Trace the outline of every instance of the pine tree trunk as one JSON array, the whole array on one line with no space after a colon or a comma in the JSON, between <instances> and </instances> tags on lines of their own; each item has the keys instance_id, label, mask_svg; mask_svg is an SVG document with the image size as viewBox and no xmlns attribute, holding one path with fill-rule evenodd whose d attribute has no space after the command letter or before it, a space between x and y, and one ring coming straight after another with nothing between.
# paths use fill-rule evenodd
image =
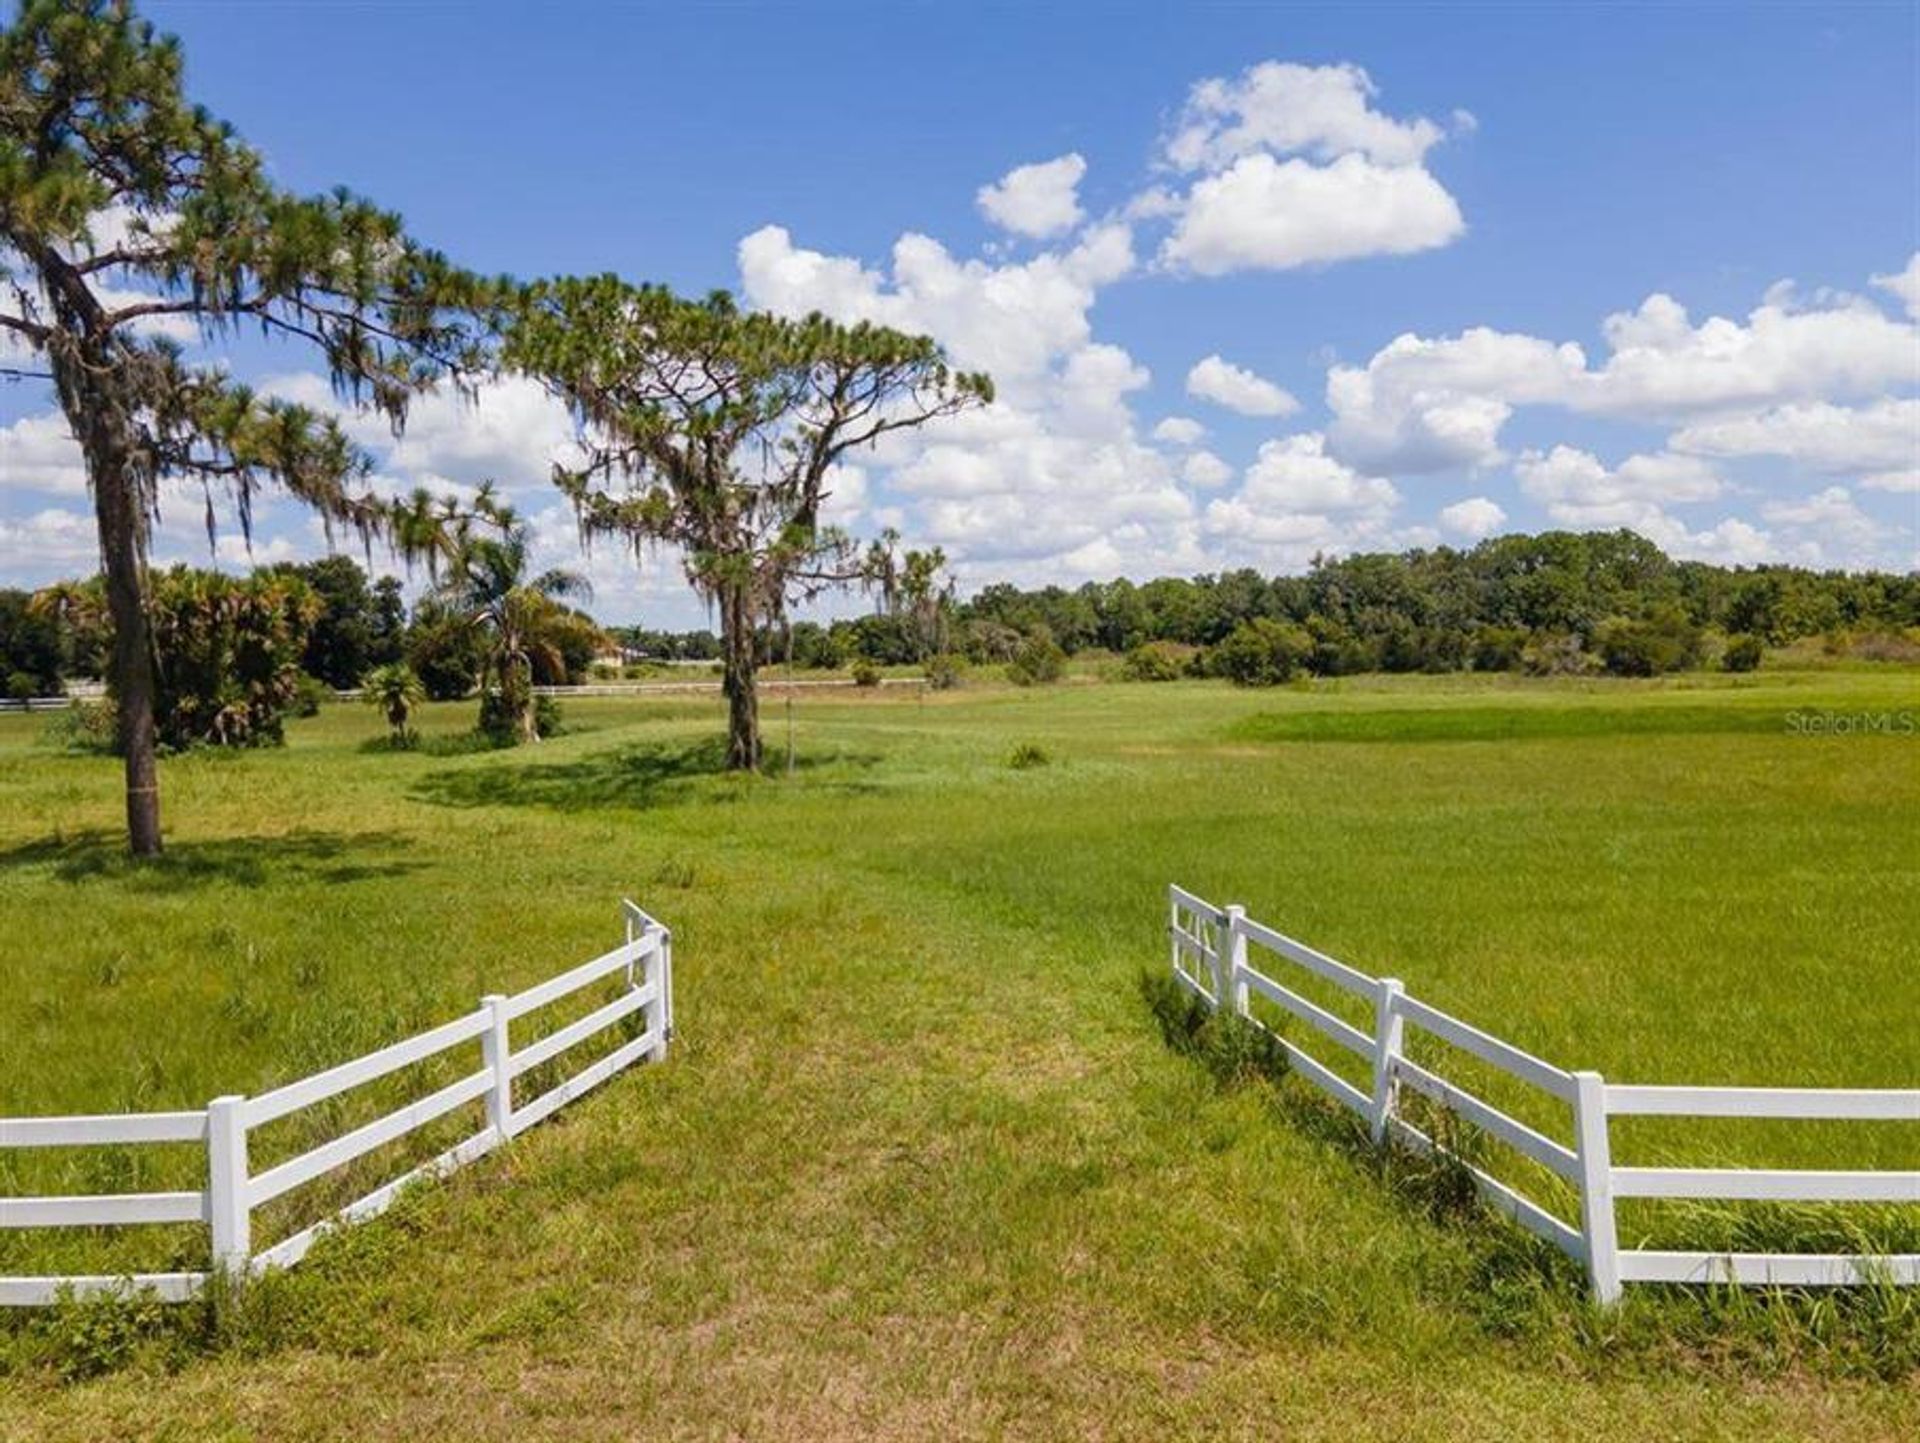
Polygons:
<instances>
[{"instance_id":1,"label":"pine tree trunk","mask_svg":"<svg viewBox=\"0 0 1920 1443\"><path fill-rule=\"evenodd\" d=\"M728 701L729 717L727 768L736 771L758 771L762 759L759 727L754 626L752 615L744 590L730 588L721 594L722 641L724 661L723 690Z\"/></svg>"},{"instance_id":2,"label":"pine tree trunk","mask_svg":"<svg viewBox=\"0 0 1920 1443\"><path fill-rule=\"evenodd\" d=\"M106 593L112 629L111 687L118 709L118 737L124 760L128 841L132 855L143 858L158 856L162 850L157 769L155 708L156 683L150 621L146 607L141 503L128 476L125 455L104 418L90 418L81 434L92 482Z\"/></svg>"},{"instance_id":3,"label":"pine tree trunk","mask_svg":"<svg viewBox=\"0 0 1920 1443\"><path fill-rule=\"evenodd\" d=\"M157 769L155 660L146 591L147 498L142 492L133 449L137 433L132 405L100 306L76 271L45 253L47 293L63 333L83 333L77 341L49 346L48 358L61 408L82 451L93 496L112 636L109 685L117 706L117 737L124 761L129 851L137 858L157 857L162 850Z\"/></svg>"},{"instance_id":4,"label":"pine tree trunk","mask_svg":"<svg viewBox=\"0 0 1920 1443\"><path fill-rule=\"evenodd\" d=\"M88 332L78 343L50 346L47 356L62 409L82 452L93 497L112 635L109 688L117 707L117 739L124 759L125 797L129 851L137 858L157 857L162 850L157 767L155 660L146 592L147 515L132 450L136 433L131 401L118 377L109 334L100 326L100 307L77 276L62 263L57 274L49 274L49 298L64 330Z\"/></svg>"}]
</instances>

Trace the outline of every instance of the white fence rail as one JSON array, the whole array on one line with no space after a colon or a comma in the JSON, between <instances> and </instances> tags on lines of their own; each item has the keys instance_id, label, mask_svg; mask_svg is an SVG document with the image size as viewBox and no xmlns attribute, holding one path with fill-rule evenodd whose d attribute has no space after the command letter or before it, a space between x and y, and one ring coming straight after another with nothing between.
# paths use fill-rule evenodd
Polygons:
<instances>
[{"instance_id":1,"label":"white fence rail","mask_svg":"<svg viewBox=\"0 0 1920 1443\"><path fill-rule=\"evenodd\" d=\"M618 948L515 995L489 995L469 1014L367 1055L257 1096L216 1098L203 1110L147 1114L0 1119L0 1148L85 1147L112 1144L201 1144L207 1149L206 1185L199 1190L130 1194L0 1198L0 1229L199 1223L209 1228L208 1270L114 1275L0 1276L0 1305L45 1305L63 1294L146 1289L171 1302L195 1296L215 1273L232 1277L298 1262L326 1229L377 1215L415 1180L448 1172L483 1155L640 1059L662 1060L672 1033L672 932L629 901L622 903L627 940ZM485 1099L486 1119L480 1130L433 1158L262 1251L252 1248L253 1212L265 1204L476 1100ZM479 1068L449 1085L260 1172L249 1170L249 1133L407 1067L477 1043ZM514 1080L637 1013L641 1031L537 1097L515 1103ZM514 1051L509 1030L515 1021L620 973L627 984L614 1000Z\"/></svg>"},{"instance_id":2,"label":"white fence rail","mask_svg":"<svg viewBox=\"0 0 1920 1443\"><path fill-rule=\"evenodd\" d=\"M1372 977L1247 918L1240 906L1218 907L1174 885L1169 890L1170 961L1176 979L1213 1008L1223 1004L1271 1034L1298 1073L1340 1104L1366 1118L1375 1143L1391 1137L1420 1151L1439 1149L1467 1169L1486 1202L1583 1264L1596 1297L1611 1303L1629 1282L1735 1283L1748 1285L1835 1286L1878 1280L1920 1286L1920 1255L1887 1256L1656 1251L1619 1247L1615 1206L1618 1198L1910 1203L1920 1207L1920 1173L1615 1166L1611 1159L1610 1118L1646 1116L1920 1122L1920 1090L1725 1088L1609 1084L1595 1071L1568 1072L1408 995L1399 979ZM1402 1089L1413 1091L1565 1180L1579 1197L1578 1228L1415 1127L1400 1115ZM1408 1027L1431 1035L1571 1108L1573 1146L1567 1146L1405 1054ZM1262 998L1368 1063L1372 1085L1365 1091L1249 1014L1249 996ZM1371 1030L1350 1024L1252 964L1253 947L1362 1000L1372 1012Z\"/></svg>"},{"instance_id":3,"label":"white fence rail","mask_svg":"<svg viewBox=\"0 0 1920 1443\"><path fill-rule=\"evenodd\" d=\"M0 698L0 713L40 712L62 710L72 705L77 698L66 695L19 698Z\"/></svg>"}]
</instances>

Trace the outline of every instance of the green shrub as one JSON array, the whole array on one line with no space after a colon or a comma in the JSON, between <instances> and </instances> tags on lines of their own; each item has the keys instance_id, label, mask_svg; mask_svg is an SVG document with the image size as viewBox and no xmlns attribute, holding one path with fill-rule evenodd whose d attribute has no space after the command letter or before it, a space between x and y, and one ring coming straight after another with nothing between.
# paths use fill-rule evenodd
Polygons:
<instances>
[{"instance_id":1,"label":"green shrub","mask_svg":"<svg viewBox=\"0 0 1920 1443\"><path fill-rule=\"evenodd\" d=\"M475 688L480 664L480 651L474 627L444 604L431 598L421 601L406 637L405 660L419 678L429 700L457 700L465 697Z\"/></svg>"},{"instance_id":2,"label":"green shrub","mask_svg":"<svg viewBox=\"0 0 1920 1443\"><path fill-rule=\"evenodd\" d=\"M478 730L497 746L514 746L520 741L516 712L508 698L498 689L490 688L482 695ZM554 735L560 730L561 716L557 701L552 696L536 695L533 700L533 715L536 736L543 739Z\"/></svg>"},{"instance_id":3,"label":"green shrub","mask_svg":"<svg viewBox=\"0 0 1920 1443\"><path fill-rule=\"evenodd\" d=\"M205 745L240 747L279 744L286 713L295 706L301 678L300 661L321 603L301 579L284 573L260 572L241 578L176 566L150 573L148 587L148 610L154 655L154 716L159 747L172 752ZM97 579L58 588L62 612L76 629L110 633L104 585Z\"/></svg>"},{"instance_id":4,"label":"green shrub","mask_svg":"<svg viewBox=\"0 0 1920 1443\"><path fill-rule=\"evenodd\" d=\"M1066 673L1067 655L1046 631L1037 630L1027 635L1007 665L1007 676L1015 685L1026 686L1051 684L1059 681Z\"/></svg>"},{"instance_id":5,"label":"green shrub","mask_svg":"<svg viewBox=\"0 0 1920 1443\"><path fill-rule=\"evenodd\" d=\"M961 682L963 671L961 659L949 653L940 653L928 659L923 670L928 686L934 690L948 690L956 688Z\"/></svg>"},{"instance_id":6,"label":"green shrub","mask_svg":"<svg viewBox=\"0 0 1920 1443\"><path fill-rule=\"evenodd\" d=\"M1611 618L1595 630L1594 647L1606 672L1617 676L1646 677L1682 670L1698 663L1703 642L1703 632L1676 608L1668 607L1640 619Z\"/></svg>"},{"instance_id":7,"label":"green shrub","mask_svg":"<svg viewBox=\"0 0 1920 1443\"><path fill-rule=\"evenodd\" d=\"M1903 631L1881 626L1856 630L1834 629L1824 638L1823 649L1828 655L1859 660L1892 662L1906 664L1920 662L1920 628L1907 628Z\"/></svg>"},{"instance_id":8,"label":"green shrub","mask_svg":"<svg viewBox=\"0 0 1920 1443\"><path fill-rule=\"evenodd\" d=\"M978 618L966 623L961 632L961 644L967 658L975 664L1005 663L1011 661L1017 653L1022 643L1022 634L1013 627L988 618Z\"/></svg>"},{"instance_id":9,"label":"green shrub","mask_svg":"<svg viewBox=\"0 0 1920 1443\"><path fill-rule=\"evenodd\" d=\"M1141 644L1128 652L1122 666L1122 675L1127 681L1144 682L1160 682L1178 680L1187 670L1188 658L1180 649L1168 642L1158 641Z\"/></svg>"},{"instance_id":10,"label":"green shrub","mask_svg":"<svg viewBox=\"0 0 1920 1443\"><path fill-rule=\"evenodd\" d=\"M1014 748L1009 755L1007 762L1008 767L1015 770L1026 770L1048 765L1051 760L1050 754L1042 747L1033 743L1022 743Z\"/></svg>"},{"instance_id":11,"label":"green shrub","mask_svg":"<svg viewBox=\"0 0 1920 1443\"><path fill-rule=\"evenodd\" d=\"M426 697L419 679L404 662L393 662L375 668L367 674L362 691L362 701L380 709L390 727L390 743L396 747L411 747L416 739L410 723L414 710Z\"/></svg>"},{"instance_id":12,"label":"green shrub","mask_svg":"<svg viewBox=\"0 0 1920 1443\"><path fill-rule=\"evenodd\" d=\"M64 677L91 673L97 654L96 631L82 632L63 611L58 598L61 587L38 594L14 587L0 587L0 678L12 699L60 694ZM26 677L29 690L21 691L19 677Z\"/></svg>"},{"instance_id":13,"label":"green shrub","mask_svg":"<svg viewBox=\"0 0 1920 1443\"><path fill-rule=\"evenodd\" d=\"M26 1353L70 1384L123 1369L145 1354L164 1365L181 1361L206 1313L201 1305L167 1305L149 1291L63 1297L34 1322Z\"/></svg>"},{"instance_id":14,"label":"green shrub","mask_svg":"<svg viewBox=\"0 0 1920 1443\"><path fill-rule=\"evenodd\" d=\"M248 746L280 744L285 714L294 706L302 674L297 667L319 602L298 579L259 574L243 579L175 567L154 577L151 602L157 672L156 720L162 745L178 750L197 745Z\"/></svg>"},{"instance_id":15,"label":"green shrub","mask_svg":"<svg viewBox=\"0 0 1920 1443\"><path fill-rule=\"evenodd\" d=\"M297 718L310 718L318 715L322 705L330 693L325 683L310 674L303 672L295 679L289 704L289 712Z\"/></svg>"},{"instance_id":16,"label":"green shrub","mask_svg":"<svg viewBox=\"0 0 1920 1443\"><path fill-rule=\"evenodd\" d=\"M1314 641L1305 628L1260 617L1240 625L1209 652L1209 672L1241 686L1271 686L1289 681L1313 653Z\"/></svg>"},{"instance_id":17,"label":"green shrub","mask_svg":"<svg viewBox=\"0 0 1920 1443\"><path fill-rule=\"evenodd\" d=\"M1585 674L1597 669L1597 660L1587 652L1580 637L1571 633L1536 633L1523 648L1521 660L1522 669L1530 676L1564 676Z\"/></svg>"},{"instance_id":18,"label":"green shrub","mask_svg":"<svg viewBox=\"0 0 1920 1443\"><path fill-rule=\"evenodd\" d=\"M881 670L872 662L863 657L855 661L850 669L851 679L857 688L876 688L880 686L882 678Z\"/></svg>"},{"instance_id":19,"label":"green shrub","mask_svg":"<svg viewBox=\"0 0 1920 1443\"><path fill-rule=\"evenodd\" d=\"M42 733L42 739L50 745L72 751L103 755L113 753L117 748L117 711L111 700L103 699L76 699L65 708L51 715Z\"/></svg>"},{"instance_id":20,"label":"green shrub","mask_svg":"<svg viewBox=\"0 0 1920 1443\"><path fill-rule=\"evenodd\" d=\"M1308 617L1305 628L1314 645L1305 665L1316 675L1336 677L1361 674L1376 669L1379 660L1376 647L1357 636L1341 621L1316 613Z\"/></svg>"},{"instance_id":21,"label":"green shrub","mask_svg":"<svg viewBox=\"0 0 1920 1443\"><path fill-rule=\"evenodd\" d=\"M1751 634L1739 634L1729 638L1721 659L1721 666L1725 671L1737 673L1752 672L1760 666L1764 655L1764 646L1759 638Z\"/></svg>"},{"instance_id":22,"label":"green shrub","mask_svg":"<svg viewBox=\"0 0 1920 1443\"><path fill-rule=\"evenodd\" d=\"M1526 630L1514 627L1483 626L1475 632L1469 651L1470 664L1473 670L1481 672L1504 672L1520 669L1528 638Z\"/></svg>"},{"instance_id":23,"label":"green shrub","mask_svg":"<svg viewBox=\"0 0 1920 1443\"><path fill-rule=\"evenodd\" d=\"M299 664L320 605L316 594L299 578L262 572L242 579L175 566L152 577L150 599L157 666L156 720L162 745L176 750L199 745L239 747L280 744L285 714L293 707L302 675Z\"/></svg>"}]
</instances>

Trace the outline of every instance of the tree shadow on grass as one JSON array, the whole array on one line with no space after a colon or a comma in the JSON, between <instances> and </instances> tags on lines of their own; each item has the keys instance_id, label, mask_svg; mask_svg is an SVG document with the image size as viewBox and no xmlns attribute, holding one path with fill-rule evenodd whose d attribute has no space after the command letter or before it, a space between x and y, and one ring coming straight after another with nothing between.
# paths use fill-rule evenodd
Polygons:
<instances>
[{"instance_id":1,"label":"tree shadow on grass","mask_svg":"<svg viewBox=\"0 0 1920 1443\"><path fill-rule=\"evenodd\" d=\"M432 758L449 758L512 750L515 742L498 739L475 728L464 731L413 734L407 741L397 744L391 734L382 734L362 740L355 749L362 755L417 755ZM604 730L599 724L576 724L568 722L551 735L570 737Z\"/></svg>"},{"instance_id":2,"label":"tree shadow on grass","mask_svg":"<svg viewBox=\"0 0 1920 1443\"><path fill-rule=\"evenodd\" d=\"M301 831L273 837L236 837L203 841L169 842L159 859L136 860L127 854L124 835L99 828L21 843L0 851L0 872L44 869L57 880L72 883L114 879L137 891L172 892L220 883L251 888L285 881L316 881L333 885L418 871L425 864L394 854L409 845L401 834L374 831L353 833Z\"/></svg>"},{"instance_id":3,"label":"tree shadow on grass","mask_svg":"<svg viewBox=\"0 0 1920 1443\"><path fill-rule=\"evenodd\" d=\"M452 807L534 806L569 812L598 809L646 809L698 798L719 802L738 800L758 779L727 772L725 739L717 736L689 743L650 743L594 753L568 762L487 765L430 773L415 786L414 795L425 802ZM796 758L797 772L870 768L879 762L878 754L836 752ZM815 789L862 793L879 790L876 785L842 776L814 780ZM769 758L767 770L770 780L784 769L784 758Z\"/></svg>"}]
</instances>

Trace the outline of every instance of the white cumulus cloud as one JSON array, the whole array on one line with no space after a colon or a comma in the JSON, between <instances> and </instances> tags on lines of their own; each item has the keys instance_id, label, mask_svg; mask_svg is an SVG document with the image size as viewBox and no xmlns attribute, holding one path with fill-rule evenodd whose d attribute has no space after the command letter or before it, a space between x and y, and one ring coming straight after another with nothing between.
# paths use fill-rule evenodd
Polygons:
<instances>
[{"instance_id":1,"label":"white cumulus cloud","mask_svg":"<svg viewBox=\"0 0 1920 1443\"><path fill-rule=\"evenodd\" d=\"M26 416L0 429L0 490L75 495L86 494L87 483L83 457L63 414L57 410L42 414Z\"/></svg>"},{"instance_id":2,"label":"white cumulus cloud","mask_svg":"<svg viewBox=\"0 0 1920 1443\"><path fill-rule=\"evenodd\" d=\"M1912 325L1894 320L1869 303L1842 296L1821 305L1803 307L1778 286L1743 322L1715 316L1693 325L1685 308L1666 294L1651 295L1636 311L1609 316L1602 327L1613 353L1596 373L1578 378L1571 399L1582 410L1652 420L1680 419L1719 409L1773 405L1798 398L1870 396L1889 386L1920 384L1920 342Z\"/></svg>"},{"instance_id":3,"label":"white cumulus cloud","mask_svg":"<svg viewBox=\"0 0 1920 1443\"><path fill-rule=\"evenodd\" d=\"M1901 270L1892 274L1871 276L1871 283L1897 297L1903 304L1908 316L1920 320L1920 252L1914 252Z\"/></svg>"},{"instance_id":4,"label":"white cumulus cloud","mask_svg":"<svg viewBox=\"0 0 1920 1443\"><path fill-rule=\"evenodd\" d=\"M1164 167L1194 177L1184 192L1157 185L1136 198L1128 213L1138 218L1170 217L1173 223L1157 254L1161 264L1205 276L1248 269L1285 269L1379 255L1407 254L1448 244L1465 231L1459 204L1424 164L1428 152L1445 134L1439 124L1421 117L1400 121L1376 108L1377 89L1364 70L1349 64L1317 66L1271 61L1253 66L1235 79L1211 78L1197 84L1161 153Z\"/></svg>"},{"instance_id":5,"label":"white cumulus cloud","mask_svg":"<svg viewBox=\"0 0 1920 1443\"><path fill-rule=\"evenodd\" d=\"M1129 400L1151 377L1123 348L1093 339L1089 314L1100 290L1133 267L1129 228L1119 223L1095 223L1056 247L1019 262L957 259L928 236L902 235L886 269L797 247L787 231L771 226L746 237L740 245L741 286L749 304L792 316L818 310L844 321L868 320L936 338L959 367L988 370L996 381L996 403L919 431L894 433L871 452L871 473L901 505L890 517L912 541L944 546L966 580L1078 576L1199 567L1194 508L1166 456L1139 438Z\"/></svg>"},{"instance_id":6,"label":"white cumulus cloud","mask_svg":"<svg viewBox=\"0 0 1920 1443\"><path fill-rule=\"evenodd\" d=\"M1013 391L1046 374L1055 359L1091 339L1088 313L1100 288L1128 273L1134 264L1129 228L1119 223L1090 227L1070 249L1046 252L1019 264L996 265L982 260L958 260L934 239L909 232L895 243L890 276L847 257L833 257L795 246L784 227L767 226L743 238L738 253L743 292L754 307L796 317L817 310L842 320L864 320L938 338L961 367L989 370L999 387Z\"/></svg>"},{"instance_id":7,"label":"white cumulus cloud","mask_svg":"<svg viewBox=\"0 0 1920 1443\"><path fill-rule=\"evenodd\" d=\"M1431 339L1403 333L1374 355L1365 367L1335 366L1329 371L1326 398L1333 415L1329 436L1337 453L1359 464L1403 473L1492 464L1502 458L1499 437L1516 404L1554 402L1564 397L1573 377L1585 370L1586 360L1581 348L1478 327L1451 338Z\"/></svg>"},{"instance_id":8,"label":"white cumulus cloud","mask_svg":"<svg viewBox=\"0 0 1920 1443\"><path fill-rule=\"evenodd\" d=\"M1306 432L1264 442L1237 492L1211 501L1203 514L1202 529L1215 547L1237 562L1293 570L1304 566L1312 557L1417 543L1412 533L1393 531L1390 521L1400 499L1391 481L1358 472L1328 454L1323 434Z\"/></svg>"},{"instance_id":9,"label":"white cumulus cloud","mask_svg":"<svg viewBox=\"0 0 1920 1443\"><path fill-rule=\"evenodd\" d=\"M1834 555L1837 543L1862 562L1878 548L1870 525L1840 488L1798 506L1762 505L1761 516L1770 523L1782 523L1796 535L1761 528L1742 518L1730 517L1697 529L1670 512L1670 507L1696 504L1724 496L1728 487L1703 459L1664 452L1633 455L1611 470L1589 452L1559 445L1548 452L1524 451L1513 469L1524 493L1542 503L1555 523L1578 530L1630 528L1675 557L1738 565L1781 559L1817 565Z\"/></svg>"},{"instance_id":10,"label":"white cumulus cloud","mask_svg":"<svg viewBox=\"0 0 1920 1443\"><path fill-rule=\"evenodd\" d=\"M19 517L0 516L0 570L16 584L42 585L64 577L86 574L97 567L99 554L94 519L90 514L58 508L43 508Z\"/></svg>"},{"instance_id":11,"label":"white cumulus cloud","mask_svg":"<svg viewBox=\"0 0 1920 1443\"><path fill-rule=\"evenodd\" d=\"M1609 354L1596 366L1578 344L1477 326L1450 337L1398 336L1361 366L1333 366L1328 375L1329 436L1336 452L1355 464L1402 473L1494 464L1504 459L1500 434L1517 407L1542 406L1644 424L1682 426L1673 448L1711 454L1838 454L1866 448L1883 455L1908 414L1890 402L1920 383L1920 330L1857 298L1841 295L1802 305L1787 288L1777 287L1742 321L1713 316L1695 324L1681 303L1661 293L1601 323ZM1843 411L1839 403L1863 400L1868 407Z\"/></svg>"},{"instance_id":12,"label":"white cumulus cloud","mask_svg":"<svg viewBox=\"0 0 1920 1443\"><path fill-rule=\"evenodd\" d=\"M1886 398L1866 406L1849 408L1822 401L1789 404L1768 410L1697 422L1674 433L1669 442L1673 449L1706 456L1729 457L1768 455L1785 457L1815 470L1832 473L1879 471L1920 467L1920 399Z\"/></svg>"},{"instance_id":13,"label":"white cumulus cloud","mask_svg":"<svg viewBox=\"0 0 1920 1443\"><path fill-rule=\"evenodd\" d=\"M259 390L321 410L338 412L349 435L374 455L380 472L404 485L421 484L468 494L482 482L493 481L504 494L550 496L552 464L575 457L574 426L563 405L535 381L516 375L481 382L472 398L445 387L416 397L409 406L404 432L395 438L385 418L368 410L342 410L327 379L311 372L270 377L260 383Z\"/></svg>"},{"instance_id":14,"label":"white cumulus cloud","mask_svg":"<svg viewBox=\"0 0 1920 1443\"><path fill-rule=\"evenodd\" d=\"M1475 496L1449 505L1441 509L1438 517L1441 527L1449 533L1471 540L1479 540L1495 533L1506 522L1507 514L1504 509L1491 499L1483 496Z\"/></svg>"},{"instance_id":15,"label":"white cumulus cloud","mask_svg":"<svg viewBox=\"0 0 1920 1443\"><path fill-rule=\"evenodd\" d=\"M1516 460L1514 471L1524 493L1544 504L1555 522L1578 528L1625 526L1638 529L1666 527L1664 507L1709 500L1722 494L1726 486L1708 463L1698 458L1666 453L1636 454L1610 470L1594 454L1561 444L1548 452L1526 451Z\"/></svg>"},{"instance_id":16,"label":"white cumulus cloud","mask_svg":"<svg viewBox=\"0 0 1920 1443\"><path fill-rule=\"evenodd\" d=\"M1262 443L1254 463L1247 469L1241 500L1275 511L1389 511L1398 503L1398 495L1390 480L1365 476L1327 454L1324 436L1314 431Z\"/></svg>"},{"instance_id":17,"label":"white cumulus cloud","mask_svg":"<svg viewBox=\"0 0 1920 1443\"><path fill-rule=\"evenodd\" d=\"M1281 387L1249 370L1227 361L1216 353L1194 364L1186 379L1187 393L1247 416L1284 416L1299 409L1299 402Z\"/></svg>"},{"instance_id":18,"label":"white cumulus cloud","mask_svg":"<svg viewBox=\"0 0 1920 1443\"><path fill-rule=\"evenodd\" d=\"M1325 165L1255 153L1242 157L1222 172L1194 183L1184 210L1160 252L1162 262L1210 277L1248 269L1285 269L1379 255L1407 254L1443 246L1463 233L1466 226L1456 201L1428 171L1414 166L1383 166L1355 153Z\"/></svg>"},{"instance_id":19,"label":"white cumulus cloud","mask_svg":"<svg viewBox=\"0 0 1920 1443\"><path fill-rule=\"evenodd\" d=\"M1086 162L1078 153L1070 153L1053 160L1020 166L977 192L976 201L983 214L1004 229L1026 237L1044 239L1068 232L1083 219L1076 188L1086 172Z\"/></svg>"},{"instance_id":20,"label":"white cumulus cloud","mask_svg":"<svg viewBox=\"0 0 1920 1443\"><path fill-rule=\"evenodd\" d=\"M1416 165L1444 134L1438 124L1423 118L1399 122L1373 108L1378 91L1365 70L1350 64L1319 66L1270 61L1254 65L1236 79L1211 78L1194 85L1182 118L1163 148L1166 161L1182 170L1217 168L1255 150L1303 154L1327 161L1352 152L1386 165Z\"/></svg>"},{"instance_id":21,"label":"white cumulus cloud","mask_svg":"<svg viewBox=\"0 0 1920 1443\"><path fill-rule=\"evenodd\" d=\"M1213 489L1224 485L1233 479L1234 471L1231 466L1215 454L1204 450L1191 453L1182 464L1181 479L1188 485L1196 489Z\"/></svg>"},{"instance_id":22,"label":"white cumulus cloud","mask_svg":"<svg viewBox=\"0 0 1920 1443\"><path fill-rule=\"evenodd\" d=\"M1799 499L1781 499L1762 503L1760 516L1774 527L1787 529L1793 538L1786 549L1788 559L1808 565L1858 564L1857 558L1865 556L1887 557L1893 537L1857 505L1847 487L1833 486Z\"/></svg>"}]
</instances>

